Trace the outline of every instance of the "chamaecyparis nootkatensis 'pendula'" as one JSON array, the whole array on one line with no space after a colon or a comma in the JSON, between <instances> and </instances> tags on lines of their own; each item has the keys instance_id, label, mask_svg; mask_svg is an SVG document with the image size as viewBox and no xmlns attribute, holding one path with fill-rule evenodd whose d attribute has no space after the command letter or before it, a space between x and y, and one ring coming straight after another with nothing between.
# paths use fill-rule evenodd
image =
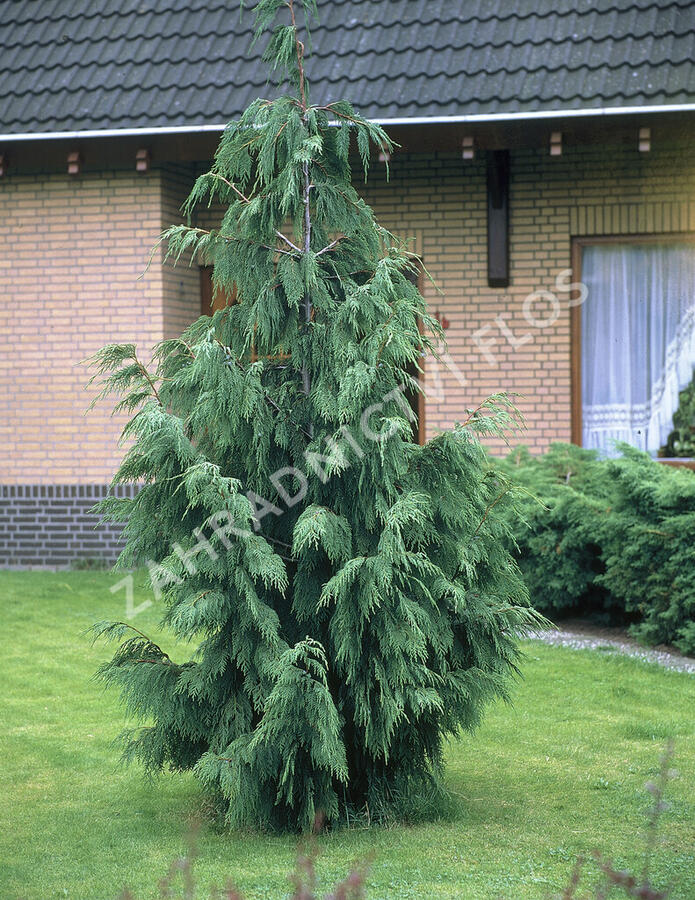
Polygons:
<instances>
[{"instance_id":1,"label":"chamaecyparis nootkatensis 'pendula'","mask_svg":"<svg viewBox=\"0 0 695 900\"><path fill-rule=\"evenodd\" d=\"M196 649L181 661L127 623L100 623L96 632L119 639L119 649L99 675L119 688L128 711L141 723L124 737L126 758L137 758L150 770L192 770L220 801L229 823L236 826L310 828L318 812L334 825L364 812L374 820L402 814L439 784L444 739L479 723L485 704L506 693L518 659L518 634L538 621L505 543L497 507L508 503L508 488L490 466L476 434L509 425L510 410L503 396L491 398L460 425L420 446L414 439L408 392L418 392L417 369L439 331L411 277L419 261L375 219L351 184L350 153L355 151L367 171L372 146L388 154L393 147L382 129L360 117L347 101L311 106L294 6L311 18L314 0L264 0L255 6L258 35L285 12L289 23L275 25L264 58L282 71L292 90L274 101L258 99L224 132L211 170L197 179L185 207L189 222L200 204L221 205L220 227L173 226L163 236L169 257L213 263L215 289L236 300L195 322L180 338L159 344L152 362L143 366L132 345L106 346L94 359L102 392L120 393L119 410L133 414L123 433L129 445L114 482L142 485L134 499L110 497L99 505L104 516L126 523L122 567L147 563L162 596L165 626Z\"/></svg>"}]
</instances>

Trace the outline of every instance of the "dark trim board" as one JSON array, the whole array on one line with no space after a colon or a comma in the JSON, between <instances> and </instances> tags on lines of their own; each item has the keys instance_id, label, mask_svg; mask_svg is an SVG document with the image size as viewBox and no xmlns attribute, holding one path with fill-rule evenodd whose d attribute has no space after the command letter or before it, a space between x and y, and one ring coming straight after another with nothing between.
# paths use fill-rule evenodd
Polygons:
<instances>
[{"instance_id":1,"label":"dark trim board","mask_svg":"<svg viewBox=\"0 0 695 900\"><path fill-rule=\"evenodd\" d=\"M504 288L509 286L510 280L509 255L509 205L510 183L510 154L508 150L495 150L488 153L487 166L487 258L488 286L494 288Z\"/></svg>"},{"instance_id":2,"label":"dark trim board","mask_svg":"<svg viewBox=\"0 0 695 900\"><path fill-rule=\"evenodd\" d=\"M91 507L110 492L108 485L0 485L0 568L24 569L29 568L65 569L90 564L113 565L122 548L121 525L117 523L100 523L98 515L90 512ZM111 492L120 497L133 497L137 490L136 486L120 486Z\"/></svg>"}]
</instances>

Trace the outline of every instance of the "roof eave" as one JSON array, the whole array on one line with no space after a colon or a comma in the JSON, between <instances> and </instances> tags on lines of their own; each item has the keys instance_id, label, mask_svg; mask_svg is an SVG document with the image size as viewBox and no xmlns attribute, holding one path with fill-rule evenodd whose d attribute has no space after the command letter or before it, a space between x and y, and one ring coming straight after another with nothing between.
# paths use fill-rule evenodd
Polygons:
<instances>
[{"instance_id":1,"label":"roof eave","mask_svg":"<svg viewBox=\"0 0 695 900\"><path fill-rule=\"evenodd\" d=\"M531 120L542 120L664 113L695 112L695 103L657 105L539 110L510 113L479 113L442 116L394 117L378 117L371 120L375 123L384 126L417 126L477 123L498 123ZM26 140L63 140L179 134L220 133L226 128L227 123L171 126L150 126L135 128L116 128L43 132L5 133L0 135L0 141L7 142Z\"/></svg>"}]
</instances>

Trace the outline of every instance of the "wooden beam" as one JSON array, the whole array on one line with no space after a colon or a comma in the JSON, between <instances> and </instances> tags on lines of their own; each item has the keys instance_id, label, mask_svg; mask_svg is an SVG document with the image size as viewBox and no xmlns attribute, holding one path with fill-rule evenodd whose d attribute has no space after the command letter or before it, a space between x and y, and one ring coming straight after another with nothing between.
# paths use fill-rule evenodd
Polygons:
<instances>
[{"instance_id":1,"label":"wooden beam","mask_svg":"<svg viewBox=\"0 0 695 900\"><path fill-rule=\"evenodd\" d=\"M82 165L82 161L81 154L77 151L68 152L67 161L67 170L68 174L75 176L80 174Z\"/></svg>"},{"instance_id":2,"label":"wooden beam","mask_svg":"<svg viewBox=\"0 0 695 900\"><path fill-rule=\"evenodd\" d=\"M231 305L237 303L237 292L235 286L231 291L227 290L218 290L216 294L213 289L213 265L200 266L200 281L201 315L211 316L217 311Z\"/></svg>"},{"instance_id":3,"label":"wooden beam","mask_svg":"<svg viewBox=\"0 0 695 900\"><path fill-rule=\"evenodd\" d=\"M508 150L496 150L488 153L487 172L487 227L488 249L488 286L493 287L507 287L509 283L509 202L510 156Z\"/></svg>"},{"instance_id":4,"label":"wooden beam","mask_svg":"<svg viewBox=\"0 0 695 900\"><path fill-rule=\"evenodd\" d=\"M140 148L136 154L136 163L135 167L137 172L146 173L150 167L150 154L149 150L145 148Z\"/></svg>"},{"instance_id":5,"label":"wooden beam","mask_svg":"<svg viewBox=\"0 0 695 900\"><path fill-rule=\"evenodd\" d=\"M405 396L415 416L412 426L413 430L413 441L422 446L426 441L426 406L424 392L406 390ZM415 271L409 270L404 271L405 277L423 293L425 284L424 269L420 262ZM408 364L407 369L409 375L417 380L422 388L424 381L424 375L425 357L423 353L419 360L419 368L414 364ZM418 330L422 333L423 329L422 322L418 318Z\"/></svg>"},{"instance_id":6,"label":"wooden beam","mask_svg":"<svg viewBox=\"0 0 695 900\"><path fill-rule=\"evenodd\" d=\"M678 468L685 468L695 470L695 459L689 458L669 458L657 457L656 462L666 465Z\"/></svg>"}]
</instances>

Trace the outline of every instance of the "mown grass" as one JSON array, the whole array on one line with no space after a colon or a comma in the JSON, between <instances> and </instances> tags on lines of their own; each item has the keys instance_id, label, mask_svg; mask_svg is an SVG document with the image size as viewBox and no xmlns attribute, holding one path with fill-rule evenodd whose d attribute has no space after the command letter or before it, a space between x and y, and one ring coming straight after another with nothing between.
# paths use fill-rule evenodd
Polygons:
<instances>
[{"instance_id":1,"label":"mown grass","mask_svg":"<svg viewBox=\"0 0 695 900\"><path fill-rule=\"evenodd\" d=\"M370 900L385 898L544 898L565 884L576 855L600 847L620 866L638 867L641 858L643 813L649 802L643 784L657 773L664 741L673 736L679 777L668 786L672 809L664 815L653 873L656 884L674 884L673 898L695 898L695 678L624 658L529 643L513 706L494 706L478 734L450 743L446 779L455 801L452 817L418 826L343 830L319 838L320 871L325 883L344 875L352 860L373 856L368 882ZM124 592L110 593L116 577L97 572L31 573L1 572L4 641L0 661L2 758L0 792L0 890L1 898L111 900L127 882L140 900L153 897L171 859L182 852L192 821L203 819L196 870L202 898L211 883L231 878L251 898L285 897L296 850L295 838L220 832L207 817L197 784L191 776L166 776L148 783L136 769L122 770L112 743L124 723L116 701L90 679L98 664L111 652L107 646L92 647L83 632L97 619L124 617ZM151 608L136 618L137 627L156 633L157 611Z\"/></svg>"}]
</instances>

